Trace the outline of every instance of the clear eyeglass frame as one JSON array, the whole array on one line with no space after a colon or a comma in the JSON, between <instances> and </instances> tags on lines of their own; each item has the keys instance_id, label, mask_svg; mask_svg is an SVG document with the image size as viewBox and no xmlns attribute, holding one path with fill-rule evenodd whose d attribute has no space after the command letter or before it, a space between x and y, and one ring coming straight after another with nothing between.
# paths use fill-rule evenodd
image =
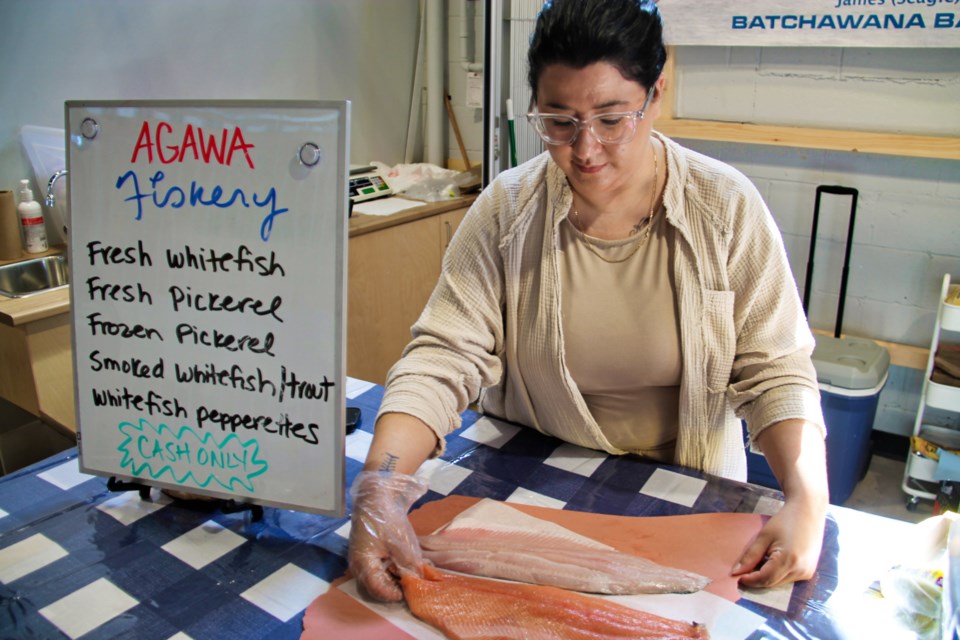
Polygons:
<instances>
[{"instance_id":1,"label":"clear eyeglass frame","mask_svg":"<svg viewBox=\"0 0 960 640\"><path fill-rule=\"evenodd\" d=\"M535 108L526 115L528 121L543 141L548 145L561 146L574 144L584 129L588 130L600 144L607 145L627 144L636 136L637 122L643 120L645 113L654 92L652 88L648 93L643 105L639 110L619 112L609 112L597 114L583 120L573 116L562 114L541 114ZM564 135L559 137L547 130L550 122L573 126L563 131ZM604 133L596 128L596 122L615 121L607 125L612 133Z\"/></svg>"}]
</instances>

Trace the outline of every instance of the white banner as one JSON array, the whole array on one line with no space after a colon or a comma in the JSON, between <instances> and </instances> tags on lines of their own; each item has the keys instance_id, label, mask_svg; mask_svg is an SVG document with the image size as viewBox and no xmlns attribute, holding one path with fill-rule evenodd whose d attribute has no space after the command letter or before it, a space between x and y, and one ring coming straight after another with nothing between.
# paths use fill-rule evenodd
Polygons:
<instances>
[{"instance_id":1,"label":"white banner","mask_svg":"<svg viewBox=\"0 0 960 640\"><path fill-rule=\"evenodd\" d=\"M697 0L660 0L658 4L663 15L666 41L670 45L769 46L906 47L960 47L960 0L738 0L734 2L724 2Z\"/></svg>"}]
</instances>

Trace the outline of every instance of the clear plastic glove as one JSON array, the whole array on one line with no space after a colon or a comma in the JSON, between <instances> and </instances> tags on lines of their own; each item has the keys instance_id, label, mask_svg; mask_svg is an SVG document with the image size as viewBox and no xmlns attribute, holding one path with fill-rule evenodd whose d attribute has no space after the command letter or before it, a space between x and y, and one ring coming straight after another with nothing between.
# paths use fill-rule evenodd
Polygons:
<instances>
[{"instance_id":1,"label":"clear plastic glove","mask_svg":"<svg viewBox=\"0 0 960 640\"><path fill-rule=\"evenodd\" d=\"M351 489L353 504L349 551L349 570L372 597L385 601L402 601L403 595L396 578L403 571L412 571L421 574L423 561L419 542L407 515L411 505L427 491L427 483L413 476L395 473L364 471L359 474Z\"/></svg>"}]
</instances>

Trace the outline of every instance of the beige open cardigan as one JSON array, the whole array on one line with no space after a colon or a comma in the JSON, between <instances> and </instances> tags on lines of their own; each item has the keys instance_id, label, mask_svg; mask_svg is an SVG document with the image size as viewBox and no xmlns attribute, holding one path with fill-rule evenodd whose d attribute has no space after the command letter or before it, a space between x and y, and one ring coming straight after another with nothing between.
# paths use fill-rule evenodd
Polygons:
<instances>
[{"instance_id":1,"label":"beige open cardigan","mask_svg":"<svg viewBox=\"0 0 960 640\"><path fill-rule=\"evenodd\" d=\"M562 170L545 153L499 175L471 207L446 254L440 279L413 331L413 339L389 374L380 413L401 412L419 417L437 433L442 451L445 435L460 425L460 413L478 397L484 413L534 428L577 445L619 454L598 428L564 363L557 250L558 226L571 208L572 194ZM765 427L784 419L801 418L820 426L825 435L815 371L810 358L814 344L776 225L755 187L739 171L654 133L665 144L668 172L663 201L668 222L676 227L675 274L682 346L683 366L675 463L737 480L746 479L746 460L740 418L746 420L752 441Z\"/></svg>"}]
</instances>

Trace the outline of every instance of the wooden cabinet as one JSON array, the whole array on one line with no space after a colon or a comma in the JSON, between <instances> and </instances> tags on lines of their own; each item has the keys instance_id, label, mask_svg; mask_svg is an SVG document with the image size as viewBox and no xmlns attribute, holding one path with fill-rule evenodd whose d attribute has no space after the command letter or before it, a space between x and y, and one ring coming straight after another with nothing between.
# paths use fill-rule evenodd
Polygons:
<instances>
[{"instance_id":1,"label":"wooden cabinet","mask_svg":"<svg viewBox=\"0 0 960 640\"><path fill-rule=\"evenodd\" d=\"M73 369L71 316L69 312L69 290L65 288L23 298L8 298L0 296L0 389L0 397L36 416L70 437L76 434ZM66 247L54 247L36 257L62 253ZM25 255L23 259L35 257Z\"/></svg>"},{"instance_id":2,"label":"wooden cabinet","mask_svg":"<svg viewBox=\"0 0 960 640\"><path fill-rule=\"evenodd\" d=\"M397 214L387 219L372 219L368 215L351 219L349 247L347 349L347 375L383 385L389 369L398 359L411 337L410 328L418 318L439 277L443 253L473 199L469 198L447 203L432 203L406 214Z\"/></svg>"},{"instance_id":3,"label":"wooden cabinet","mask_svg":"<svg viewBox=\"0 0 960 640\"><path fill-rule=\"evenodd\" d=\"M467 209L463 208L441 214L438 217L439 222L441 258L449 245L459 225L462 221L466 213Z\"/></svg>"},{"instance_id":4,"label":"wooden cabinet","mask_svg":"<svg viewBox=\"0 0 960 640\"><path fill-rule=\"evenodd\" d=\"M50 422L70 433L75 433L73 372L71 337L70 314L61 314L16 326L0 323L0 358L4 363L0 377L0 395L35 415L48 418Z\"/></svg>"}]
</instances>

